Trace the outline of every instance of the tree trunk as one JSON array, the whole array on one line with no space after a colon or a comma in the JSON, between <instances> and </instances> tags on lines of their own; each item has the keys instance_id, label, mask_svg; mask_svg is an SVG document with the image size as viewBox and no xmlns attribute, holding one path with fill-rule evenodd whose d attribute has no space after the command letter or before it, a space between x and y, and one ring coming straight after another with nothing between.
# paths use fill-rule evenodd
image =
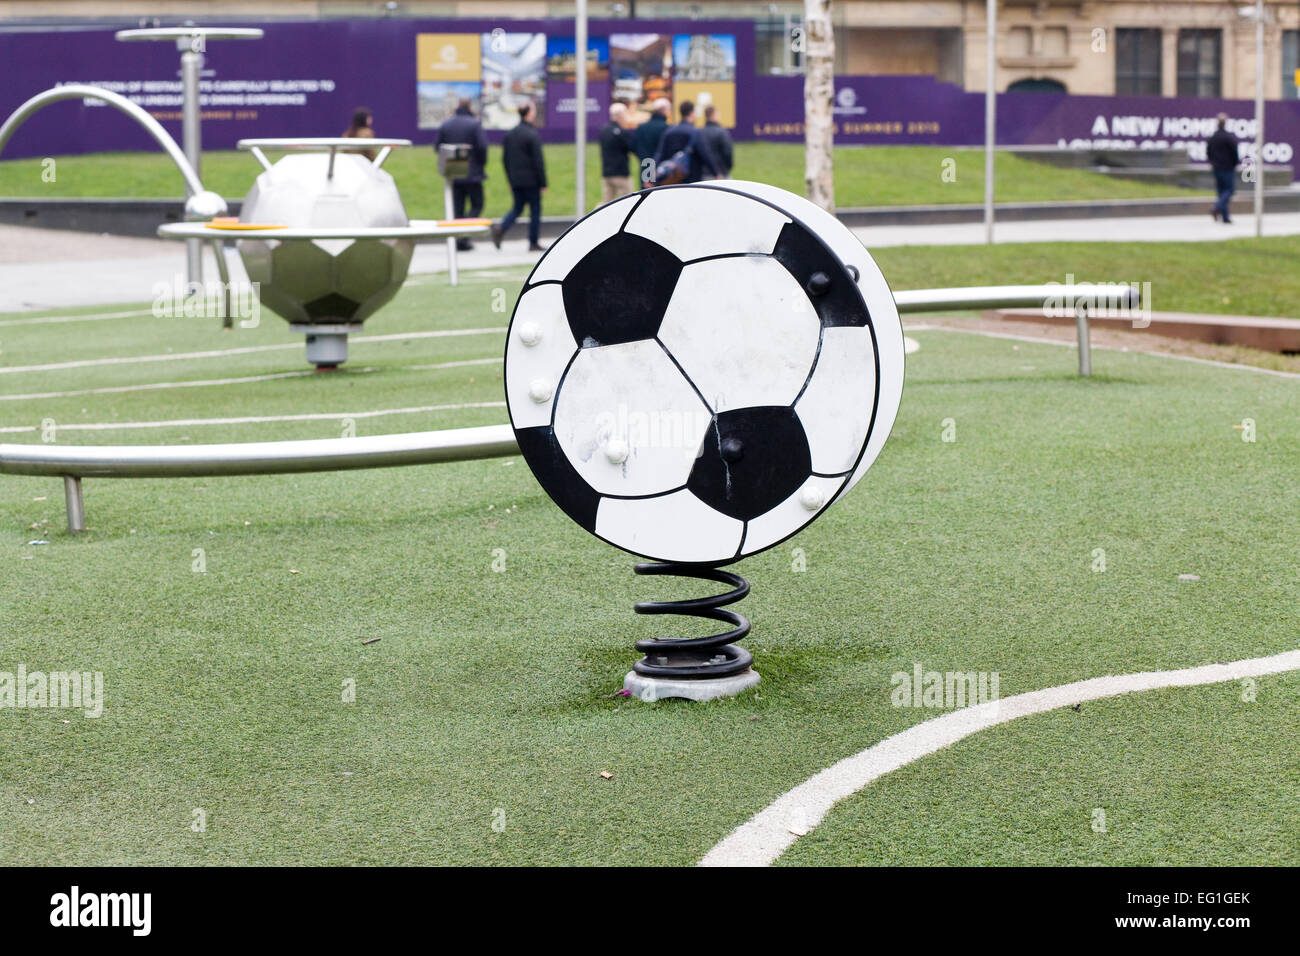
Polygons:
<instances>
[{"instance_id":1,"label":"tree trunk","mask_svg":"<svg viewBox=\"0 0 1300 956\"><path fill-rule=\"evenodd\" d=\"M805 138L806 142L805 185L807 198L828 211L834 211L833 168L833 150L834 44L831 17L831 0L805 0L804 26L805 102Z\"/></svg>"}]
</instances>

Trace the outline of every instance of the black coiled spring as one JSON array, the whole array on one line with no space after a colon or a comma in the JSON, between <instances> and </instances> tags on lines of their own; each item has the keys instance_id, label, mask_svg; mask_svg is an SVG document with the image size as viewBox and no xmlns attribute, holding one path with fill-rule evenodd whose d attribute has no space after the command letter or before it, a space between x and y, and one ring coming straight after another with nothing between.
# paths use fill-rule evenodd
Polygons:
<instances>
[{"instance_id":1,"label":"black coiled spring","mask_svg":"<svg viewBox=\"0 0 1300 956\"><path fill-rule=\"evenodd\" d=\"M698 638L654 638L635 642L635 648L647 655L633 665L636 672L647 677L697 679L725 677L745 671L753 663L750 652L734 644L750 633L750 623L743 615L723 608L746 597L750 590L749 582L738 574L715 568L670 562L636 563L634 570L638 575L667 575L708 580L732 586L734 590L715 596L675 601L641 601L634 605L635 613L683 615L712 619L732 625L732 629L724 633Z\"/></svg>"}]
</instances>

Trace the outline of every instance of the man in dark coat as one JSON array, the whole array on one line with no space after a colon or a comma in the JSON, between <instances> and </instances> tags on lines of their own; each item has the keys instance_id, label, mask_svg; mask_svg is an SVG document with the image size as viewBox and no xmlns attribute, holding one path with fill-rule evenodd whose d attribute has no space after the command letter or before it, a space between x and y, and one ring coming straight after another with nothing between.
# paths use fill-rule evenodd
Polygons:
<instances>
[{"instance_id":1,"label":"man in dark coat","mask_svg":"<svg viewBox=\"0 0 1300 956\"><path fill-rule=\"evenodd\" d=\"M486 178L485 169L488 147L481 122L472 114L471 99L463 98L459 101L456 111L440 125L435 144L435 149L444 144L463 144L471 146L468 176L452 180L453 213L456 218L479 218L484 206L483 182ZM472 243L467 239L457 239L457 248L465 252L472 248Z\"/></svg>"},{"instance_id":2,"label":"man in dark coat","mask_svg":"<svg viewBox=\"0 0 1300 956\"><path fill-rule=\"evenodd\" d=\"M716 106L709 105L704 109L705 124L700 137L705 140L714 159L718 178L725 179L730 178L733 165L733 144L729 132L716 121Z\"/></svg>"},{"instance_id":3,"label":"man in dark coat","mask_svg":"<svg viewBox=\"0 0 1300 956\"><path fill-rule=\"evenodd\" d=\"M536 114L535 106L531 102L519 109L520 121L506 136L503 143L503 162L514 200L513 206L500 223L492 227L492 239L498 250L505 234L511 228L527 204L530 210L529 231L529 251L543 251L539 242L541 210L541 193L547 189L544 154L540 137L533 124Z\"/></svg>"},{"instance_id":4,"label":"man in dark coat","mask_svg":"<svg viewBox=\"0 0 1300 956\"><path fill-rule=\"evenodd\" d=\"M609 202L632 191L630 177L629 153L634 152L629 133L623 126L627 111L626 105L619 101L610 105L608 123L600 130L599 141L602 170L602 202Z\"/></svg>"},{"instance_id":5,"label":"man in dark coat","mask_svg":"<svg viewBox=\"0 0 1300 956\"><path fill-rule=\"evenodd\" d=\"M685 154L689 168L682 182L695 183L704 178L719 178L717 164L707 142L693 123L694 103L685 100L680 107L681 122L669 128L664 132L655 155L656 168L667 160L671 160L680 152Z\"/></svg>"},{"instance_id":6,"label":"man in dark coat","mask_svg":"<svg viewBox=\"0 0 1300 956\"><path fill-rule=\"evenodd\" d=\"M651 118L637 128L634 139L635 148L639 159L645 168L644 160L653 158L657 152L661 138L668 127L668 118L671 108L670 102L663 97L653 102Z\"/></svg>"},{"instance_id":7,"label":"man in dark coat","mask_svg":"<svg viewBox=\"0 0 1300 956\"><path fill-rule=\"evenodd\" d=\"M1212 215L1217 221L1221 218L1224 223L1231 223L1230 210L1230 203L1235 190L1236 168L1239 163L1238 142L1235 136L1226 129L1227 114L1220 113L1218 117L1218 128L1207 142L1207 158L1213 170L1216 185L1217 199L1212 209Z\"/></svg>"}]
</instances>

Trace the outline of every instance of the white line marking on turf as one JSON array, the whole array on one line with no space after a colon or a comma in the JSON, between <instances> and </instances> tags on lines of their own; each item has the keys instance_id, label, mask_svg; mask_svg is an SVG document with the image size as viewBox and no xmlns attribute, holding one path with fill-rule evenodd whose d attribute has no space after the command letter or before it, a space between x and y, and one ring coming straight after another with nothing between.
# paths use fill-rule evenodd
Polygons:
<instances>
[{"instance_id":1,"label":"white line marking on turf","mask_svg":"<svg viewBox=\"0 0 1300 956\"><path fill-rule=\"evenodd\" d=\"M56 324L83 321L93 321L153 315L152 310L136 310L123 312L79 315L58 315L6 320L0 321L0 327L7 327L27 325Z\"/></svg>"},{"instance_id":2,"label":"white line marking on turf","mask_svg":"<svg viewBox=\"0 0 1300 956\"><path fill-rule=\"evenodd\" d=\"M1129 354L1147 355L1207 365L1220 368L1250 371L1286 378L1300 378L1300 373L1281 371L1240 363L1233 363L1155 351L1119 348L1094 344L1090 347L1095 350L1112 351ZM1052 345L1078 349L1074 342L973 329L964 329L947 326L923 325L908 325L906 331L949 331L1037 344Z\"/></svg>"},{"instance_id":3,"label":"white line marking on turf","mask_svg":"<svg viewBox=\"0 0 1300 956\"><path fill-rule=\"evenodd\" d=\"M0 395L0 401L15 401L60 398L164 389L232 385L315 375L311 370L296 371L235 378L166 382L65 391L57 391L38 393ZM348 373L353 374L372 370L366 369L350 369Z\"/></svg>"},{"instance_id":4,"label":"white line marking on turf","mask_svg":"<svg viewBox=\"0 0 1300 956\"><path fill-rule=\"evenodd\" d=\"M0 367L0 374L48 371L97 366L214 358L234 355L302 348L302 343L288 343L186 353L172 353L157 355L114 357L70 361L41 365ZM371 343L426 338L505 333L505 327L442 330L369 336L350 336L350 343Z\"/></svg>"},{"instance_id":5,"label":"white line marking on turf","mask_svg":"<svg viewBox=\"0 0 1300 956\"><path fill-rule=\"evenodd\" d=\"M161 421L105 423L83 423L61 424L57 426L59 431L106 431L191 426L242 424L324 420L358 419L375 417L477 408L505 408L507 403L501 401L435 405L357 412L292 414L288 415L235 417L204 419L185 419ZM40 426L0 426L0 433L25 433L38 431Z\"/></svg>"},{"instance_id":6,"label":"white line marking on turf","mask_svg":"<svg viewBox=\"0 0 1300 956\"><path fill-rule=\"evenodd\" d=\"M883 775L951 745L979 731L1022 717L1092 700L1159 688L1203 685L1300 669L1300 649L1267 657L1183 669L1100 677L1022 694L950 712L915 725L829 767L783 795L723 839L699 862L703 866L760 866L772 863L800 836L817 826L836 803L850 796Z\"/></svg>"},{"instance_id":7,"label":"white line marking on turf","mask_svg":"<svg viewBox=\"0 0 1300 956\"><path fill-rule=\"evenodd\" d=\"M451 362L406 366L408 370L416 371L495 364L499 364L503 362L502 356L480 359L455 361Z\"/></svg>"},{"instance_id":8,"label":"white line marking on turf","mask_svg":"<svg viewBox=\"0 0 1300 956\"><path fill-rule=\"evenodd\" d=\"M232 385L309 376L316 374L311 370L296 371L234 378L165 382L77 390L7 395L0 395L0 401L37 400L168 389ZM504 360L500 357L395 367L393 371L419 371L492 364L499 364ZM379 370L372 367L349 368L348 375L371 373Z\"/></svg>"}]
</instances>

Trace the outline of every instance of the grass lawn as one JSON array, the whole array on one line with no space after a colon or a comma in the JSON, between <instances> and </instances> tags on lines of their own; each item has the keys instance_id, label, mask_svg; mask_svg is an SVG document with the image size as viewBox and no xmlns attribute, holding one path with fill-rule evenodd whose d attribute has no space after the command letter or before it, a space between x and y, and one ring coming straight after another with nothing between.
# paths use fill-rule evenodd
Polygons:
<instances>
[{"instance_id":1,"label":"grass lawn","mask_svg":"<svg viewBox=\"0 0 1300 956\"><path fill-rule=\"evenodd\" d=\"M983 151L942 147L840 147L836 149L836 198L840 207L983 202ZM181 179L169 159L159 152L115 153L56 158L56 182L44 183L40 159L0 161L0 196L177 197L183 194ZM1177 187L1114 180L1086 171L1062 169L1001 153L996 156L997 199L1001 202L1105 199L1195 195ZM430 147L395 150L385 166L397 180L411 218L440 218L443 214L443 185ZM760 180L802 194L804 154L800 144L738 143L734 176ZM232 151L205 152L201 168L206 187L232 199L245 196L260 168L249 154ZM555 215L570 215L574 207L574 148L550 144L545 148L551 185L544 199L545 212ZM486 213L498 217L510 207L510 197L501 167L501 148L493 146L489 158ZM587 206L592 209L600 199L600 168L595 145L587 153ZM944 160L955 159L956 182L945 182L942 177Z\"/></svg>"},{"instance_id":2,"label":"grass lawn","mask_svg":"<svg viewBox=\"0 0 1300 956\"><path fill-rule=\"evenodd\" d=\"M951 286L1065 282L1068 273L1078 282L1151 282L1149 303L1154 310L1289 317L1300 317L1300 236L1208 242L1017 243L992 246L889 247L871 251L894 290Z\"/></svg>"},{"instance_id":3,"label":"grass lawn","mask_svg":"<svg viewBox=\"0 0 1300 956\"><path fill-rule=\"evenodd\" d=\"M937 330L916 332L899 420L877 464L858 488L797 537L740 565L755 587L744 605L762 685L734 701L641 703L613 696L635 656L631 643L665 626L631 614L633 600L694 595L693 583L634 578L631 558L581 532L549 501L519 458L400 469L227 479L86 480L89 532L67 535L58 480L0 475L0 669L102 671L105 712L0 709L0 822L13 864L458 863L688 864L773 798L831 763L935 713L890 706L891 673L912 669L998 671L1003 696L1094 676L1234 660L1294 649L1300 618L1294 542L1300 537L1300 412L1295 381L1132 353L1096 352L1092 380L1077 379L1070 350ZM1042 715L987 731L885 778L836 809L783 863L1299 863L1300 770L1294 760L1297 676L1262 677L1253 704L1232 684L1153 692ZM302 342L269 313L257 329L221 333L215 320L139 317L47 325L1 316L0 429L29 428L54 418L60 443L174 443L336 437L354 416L358 435L504 422L500 359L508 313L493 312L495 288L516 294L523 272L464 273L459 289L419 276L367 328L368 335L472 328L474 335L354 343L346 372L227 385L54 396L50 392L302 372L301 348L52 371L4 372L23 365ZM878 257L895 287L984 281L1019 263L1025 278L1158 279L1172 309L1221 288L1276 315L1276 301L1248 298L1251 271L1295 252L1291 239L1218 244L1218 268L1183 257L1200 246L1018 247L1016 263L986 263L987 250L888 249ZM325 420L119 428L128 423L321 413ZM1287 297L1296 280L1289 272L1257 295ZM0 432L0 441L40 442L39 431ZM1248 416L1258 424L1254 444L1232 427ZM1107 810L1108 833L1091 830L1095 808ZM430 408L365 419L360 411ZM951 417L957 441L940 440ZM207 832L190 828L202 808Z\"/></svg>"}]
</instances>

